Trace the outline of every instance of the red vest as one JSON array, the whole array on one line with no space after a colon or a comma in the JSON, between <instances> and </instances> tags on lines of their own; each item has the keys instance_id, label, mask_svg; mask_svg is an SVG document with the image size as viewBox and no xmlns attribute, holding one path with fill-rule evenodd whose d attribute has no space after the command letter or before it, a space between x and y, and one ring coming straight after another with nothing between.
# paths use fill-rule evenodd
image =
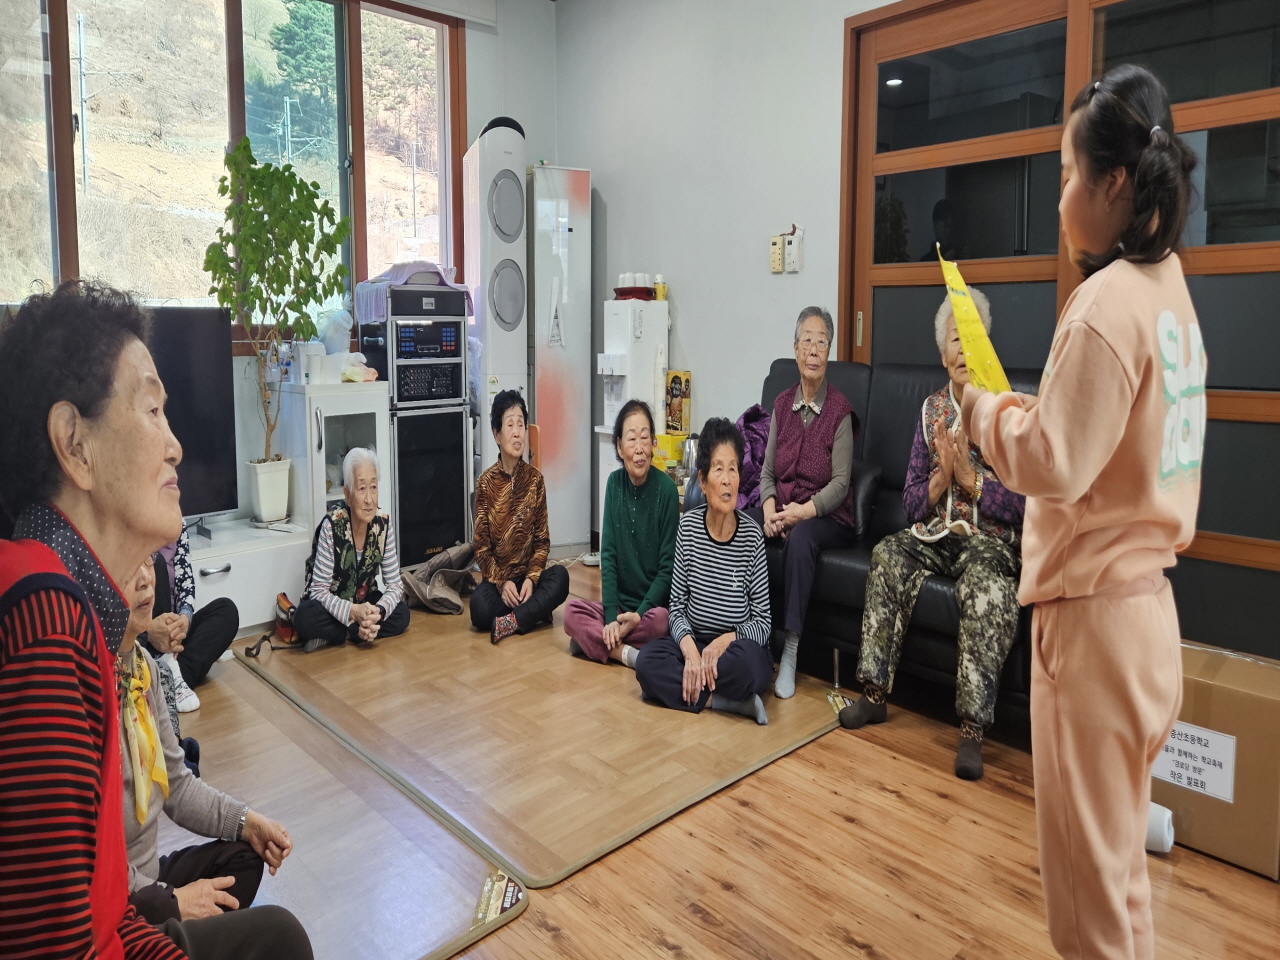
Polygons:
<instances>
[{"instance_id":1,"label":"red vest","mask_svg":"<svg viewBox=\"0 0 1280 960\"><path fill-rule=\"evenodd\" d=\"M776 432L774 458L774 474L778 509L792 502L803 503L808 501L832 480L832 447L836 431L843 419L851 413L850 402L828 381L822 411L805 429L799 410L792 409L799 384L781 393L775 401L773 415ZM852 482L844 499L828 516L850 528L855 527Z\"/></svg>"},{"instance_id":2,"label":"red vest","mask_svg":"<svg viewBox=\"0 0 1280 960\"><path fill-rule=\"evenodd\" d=\"M19 592L12 600L52 585L78 596L93 619L104 704L103 756L95 848L95 862L89 889L94 944L100 960L124 960L124 952L118 930L128 905L128 873L123 828L123 793L117 710L109 707L115 696L114 661L106 646L95 612L52 548L33 540L0 541L0 597L16 586Z\"/></svg>"}]
</instances>

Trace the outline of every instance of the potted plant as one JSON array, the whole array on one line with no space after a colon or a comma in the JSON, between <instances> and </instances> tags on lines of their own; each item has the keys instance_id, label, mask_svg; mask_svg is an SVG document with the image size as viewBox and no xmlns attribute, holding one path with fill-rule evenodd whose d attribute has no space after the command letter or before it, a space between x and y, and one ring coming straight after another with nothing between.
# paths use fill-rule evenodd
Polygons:
<instances>
[{"instance_id":1,"label":"potted plant","mask_svg":"<svg viewBox=\"0 0 1280 960\"><path fill-rule=\"evenodd\" d=\"M257 359L258 388L265 429L264 457L250 462L254 519L265 523L280 520L287 516L290 462L272 453L272 439L280 413L280 391L272 389L269 367L278 360L282 340L308 341L317 333L307 309L343 292L348 271L336 258L351 228L348 218L338 218L329 202L320 198L318 183L304 181L288 163L281 166L255 161L247 136L223 159L227 172L219 181L218 195L229 198L225 224L217 230L215 241L207 248L204 265L212 280L210 292L242 327Z\"/></svg>"}]
</instances>

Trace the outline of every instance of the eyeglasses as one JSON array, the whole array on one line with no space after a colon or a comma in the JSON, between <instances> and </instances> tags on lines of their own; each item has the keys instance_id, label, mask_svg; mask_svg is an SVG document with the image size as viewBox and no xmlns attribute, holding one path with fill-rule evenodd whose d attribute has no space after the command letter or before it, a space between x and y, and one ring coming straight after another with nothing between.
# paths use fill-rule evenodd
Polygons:
<instances>
[{"instance_id":1,"label":"eyeglasses","mask_svg":"<svg viewBox=\"0 0 1280 960\"><path fill-rule=\"evenodd\" d=\"M810 337L805 337L798 341L798 345L807 351L816 347L819 351L824 351L828 349L830 345L829 341L825 338L814 339Z\"/></svg>"}]
</instances>

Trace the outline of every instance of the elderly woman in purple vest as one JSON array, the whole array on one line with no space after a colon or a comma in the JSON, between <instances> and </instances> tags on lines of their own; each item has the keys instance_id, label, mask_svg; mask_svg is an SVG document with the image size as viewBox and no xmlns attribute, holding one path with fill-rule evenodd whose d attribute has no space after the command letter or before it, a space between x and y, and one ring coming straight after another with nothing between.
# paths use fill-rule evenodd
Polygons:
<instances>
[{"instance_id":1,"label":"elderly woman in purple vest","mask_svg":"<svg viewBox=\"0 0 1280 960\"><path fill-rule=\"evenodd\" d=\"M959 616L956 710L962 722L954 771L959 779L976 780L983 775L981 749L985 727L993 721L997 690L1003 665L1014 640L1018 616L1017 586L1020 567L1020 534L1026 498L1005 489L966 434L960 418L960 405L969 377L950 302L945 299L935 315L935 336L950 383L925 400L916 428L903 495L905 514L913 526L885 538L874 548L865 597L858 676L864 687L863 696L840 712L841 725L853 729L887 720L886 694L891 690L904 634L925 576L935 574L955 578ZM990 304L980 290L969 288L986 330L991 328Z\"/></svg>"},{"instance_id":2,"label":"elderly woman in purple vest","mask_svg":"<svg viewBox=\"0 0 1280 960\"><path fill-rule=\"evenodd\" d=\"M801 311L795 327L794 348L801 382L776 397L760 482L761 507L748 511L762 526L766 537L784 540L784 648L774 686L775 697L793 697L798 646L813 584L817 557L820 550L851 545L854 540L854 517L850 479L858 420L846 398L825 379L834 328L829 311L812 305Z\"/></svg>"}]
</instances>

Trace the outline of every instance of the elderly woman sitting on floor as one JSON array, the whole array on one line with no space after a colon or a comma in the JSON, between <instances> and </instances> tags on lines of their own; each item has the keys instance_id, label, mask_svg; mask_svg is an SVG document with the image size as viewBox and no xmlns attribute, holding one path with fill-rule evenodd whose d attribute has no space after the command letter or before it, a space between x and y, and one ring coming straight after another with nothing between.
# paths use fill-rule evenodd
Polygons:
<instances>
[{"instance_id":1,"label":"elderly woman sitting on floor","mask_svg":"<svg viewBox=\"0 0 1280 960\"><path fill-rule=\"evenodd\" d=\"M675 483L664 473L652 469L654 422L649 405L635 398L624 404L615 421L613 433L616 455L622 466L608 477L601 531L601 603L571 598L565 607L564 628L570 639L570 653L583 655L603 663L612 658L634 669L638 650L649 641L668 633L668 605L680 507Z\"/></svg>"},{"instance_id":2,"label":"elderly woman sitting on floor","mask_svg":"<svg viewBox=\"0 0 1280 960\"><path fill-rule=\"evenodd\" d=\"M976 780L983 775L981 748L985 727L992 722L1001 672L1014 639L1018 617L1017 588L1021 562L1019 540L1026 499L1004 488L961 425L960 405L969 376L949 300L944 300L935 317L935 335L950 383L925 400L915 434L903 496L906 516L913 526L883 539L873 550L864 607L858 678L864 685L863 696L840 712L840 722L849 729L887 719L886 694L891 691L904 633L925 577L931 573L955 578L959 617L956 709L962 722L954 773L961 779ZM986 330L991 326L990 304L980 290L969 288Z\"/></svg>"},{"instance_id":3,"label":"elderly woman sitting on floor","mask_svg":"<svg viewBox=\"0 0 1280 960\"><path fill-rule=\"evenodd\" d=\"M474 545L476 560L483 578L469 600L473 627L488 632L494 644L515 633L524 633L544 622L550 622L554 609L564 603L569 589L568 571L561 564L547 565L550 543L545 485L541 472L523 460L528 413L522 394L510 389L496 395L491 410L491 428L499 449L499 460L482 473L476 484Z\"/></svg>"},{"instance_id":4,"label":"elderly woman sitting on floor","mask_svg":"<svg viewBox=\"0 0 1280 960\"><path fill-rule=\"evenodd\" d=\"M801 311L795 327L794 348L801 381L775 399L760 486L761 507L749 511L768 537L784 540L784 615L785 643L774 687L775 696L784 699L794 695L798 647L812 588L819 551L851 545L855 538L850 476L858 421L848 400L825 379L834 329L829 312L813 305Z\"/></svg>"},{"instance_id":5,"label":"elderly woman sitting on floor","mask_svg":"<svg viewBox=\"0 0 1280 960\"><path fill-rule=\"evenodd\" d=\"M669 636L649 642L639 652L635 669L644 697L673 708L697 713L709 705L711 709L743 714L763 725L769 721L761 696L768 688L773 666L768 646L770 631L769 595L763 535L759 526L736 507L744 441L737 427L725 418L708 419L698 439L697 468L706 503L684 514L679 520L671 590Z\"/></svg>"},{"instance_id":6,"label":"elderly woman sitting on floor","mask_svg":"<svg viewBox=\"0 0 1280 960\"><path fill-rule=\"evenodd\" d=\"M161 668L137 639L151 622L157 574L150 560L144 564L133 587L132 607L117 659L117 680L120 690L120 748L123 761L124 833L128 863L130 901L148 921L158 926L171 919L184 921L219 916L223 911L249 908L257 892L265 863L273 875L293 846L286 828L193 776L167 718L156 680ZM219 838L158 857L157 842L161 810L176 824L199 835Z\"/></svg>"},{"instance_id":7,"label":"elderly woman sitting on floor","mask_svg":"<svg viewBox=\"0 0 1280 960\"><path fill-rule=\"evenodd\" d=\"M343 461L344 503L332 508L318 524L307 568L305 595L293 616L293 625L306 653L328 645L340 645L347 640L358 642L399 635L408 628L410 614L403 592L394 526L386 512L378 509L378 458L372 449L356 447L349 451ZM380 573L384 590L377 590Z\"/></svg>"}]
</instances>

